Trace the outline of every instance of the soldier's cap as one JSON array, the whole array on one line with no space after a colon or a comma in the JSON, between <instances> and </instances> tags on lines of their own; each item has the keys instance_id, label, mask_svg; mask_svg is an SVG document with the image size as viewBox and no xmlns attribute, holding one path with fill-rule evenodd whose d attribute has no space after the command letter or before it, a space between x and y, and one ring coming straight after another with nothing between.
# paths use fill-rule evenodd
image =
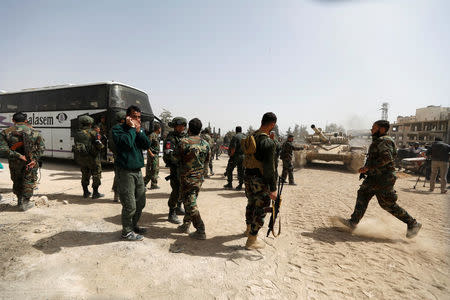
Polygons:
<instances>
[{"instance_id":1,"label":"soldier's cap","mask_svg":"<svg viewBox=\"0 0 450 300\"><path fill-rule=\"evenodd\" d=\"M27 114L22 112L18 112L13 115L13 120L16 122L25 122L27 118Z\"/></svg>"},{"instance_id":2,"label":"soldier's cap","mask_svg":"<svg viewBox=\"0 0 450 300\"><path fill-rule=\"evenodd\" d=\"M126 117L126 112L124 111L118 111L117 113L116 111L115 117L117 122L121 122L120 121L125 119Z\"/></svg>"},{"instance_id":3,"label":"soldier's cap","mask_svg":"<svg viewBox=\"0 0 450 300\"><path fill-rule=\"evenodd\" d=\"M288 134L288 138L294 138L294 135L292 134Z\"/></svg>"},{"instance_id":4,"label":"soldier's cap","mask_svg":"<svg viewBox=\"0 0 450 300\"><path fill-rule=\"evenodd\" d=\"M168 123L169 127L173 128L178 125L182 125L186 126L187 124L187 120L185 118L181 117L176 117L170 122Z\"/></svg>"},{"instance_id":5,"label":"soldier's cap","mask_svg":"<svg viewBox=\"0 0 450 300\"><path fill-rule=\"evenodd\" d=\"M83 115L78 118L80 123L83 125L89 125L94 123L94 119L91 117L87 115Z\"/></svg>"}]
</instances>

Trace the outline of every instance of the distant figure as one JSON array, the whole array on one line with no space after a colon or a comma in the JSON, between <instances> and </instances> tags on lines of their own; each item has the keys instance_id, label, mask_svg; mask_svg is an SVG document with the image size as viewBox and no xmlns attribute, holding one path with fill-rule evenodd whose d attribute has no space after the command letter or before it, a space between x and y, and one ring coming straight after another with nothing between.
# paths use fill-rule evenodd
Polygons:
<instances>
[{"instance_id":1,"label":"distant figure","mask_svg":"<svg viewBox=\"0 0 450 300\"><path fill-rule=\"evenodd\" d=\"M446 185L447 183L447 177L449 165L449 158L450 146L442 141L442 138L436 137L434 142L429 150L428 149L427 155L431 155L431 164L430 187L430 191L433 192L435 187L436 178L439 170L440 174L441 192L442 194L447 193Z\"/></svg>"},{"instance_id":2,"label":"distant figure","mask_svg":"<svg viewBox=\"0 0 450 300\"><path fill-rule=\"evenodd\" d=\"M211 152L209 156L212 157L213 157L213 152L212 152L214 141L210 135L210 130L207 128L205 128L201 133L201 138L205 140L208 144L210 147L210 152ZM213 169L213 159L210 159L208 164L205 164L204 167L204 177L206 178L210 178L210 176L208 174L208 168L209 166L211 176L215 175L214 174Z\"/></svg>"},{"instance_id":3,"label":"distant figure","mask_svg":"<svg viewBox=\"0 0 450 300\"><path fill-rule=\"evenodd\" d=\"M394 140L386 134L391 126L387 120L378 120L373 125L371 130L373 141L368 150L368 155L365 166L359 169L359 173L364 174L366 177L359 188L355 207L350 219L345 220L341 220L346 226L353 230L357 225L364 215L370 200L375 195L380 206L385 210L403 222L407 224L407 238L412 238L417 235L422 226L401 207L396 203L397 199L397 195L394 186L396 178L394 162L397 151Z\"/></svg>"},{"instance_id":4,"label":"distant figure","mask_svg":"<svg viewBox=\"0 0 450 300\"><path fill-rule=\"evenodd\" d=\"M282 146L277 137L276 138L276 133L273 131L271 131L269 136L274 142L276 147L275 158L275 168L277 172L277 179L278 177L278 170L279 160L282 148Z\"/></svg>"},{"instance_id":5,"label":"distant figure","mask_svg":"<svg viewBox=\"0 0 450 300\"><path fill-rule=\"evenodd\" d=\"M226 189L232 189L233 171L236 166L237 168L238 176L238 180L239 184L236 188L238 191L242 189L244 178L244 170L243 166L244 154L241 147L241 140L245 138L245 136L242 132L242 126L237 126L235 130L237 134L231 139L229 149L229 156L230 154L229 160L226 171L227 179L228 183L223 187Z\"/></svg>"},{"instance_id":6,"label":"distant figure","mask_svg":"<svg viewBox=\"0 0 450 300\"><path fill-rule=\"evenodd\" d=\"M116 148L118 174L120 182L118 188L120 201L122 205L122 239L130 241L139 241L143 239L142 234L146 233L146 229L142 228L137 225L146 202L145 187L141 169L144 165L143 150L150 149L150 142L141 127L141 111L139 107L131 105L127 110L125 123L118 126L114 126L112 134Z\"/></svg>"},{"instance_id":7,"label":"distant figure","mask_svg":"<svg viewBox=\"0 0 450 300\"><path fill-rule=\"evenodd\" d=\"M150 189L159 189L158 183L159 165L160 140L161 128L159 123L153 123L153 131L148 137L150 141L151 146L147 151L147 155L146 174L144 178L144 182L145 186L151 181Z\"/></svg>"},{"instance_id":8,"label":"distant figure","mask_svg":"<svg viewBox=\"0 0 450 300\"><path fill-rule=\"evenodd\" d=\"M87 115L79 116L79 121L81 126L74 136L74 141L73 150L76 163L80 166L82 175L81 183L83 190L83 197L88 198L91 194L88 188L91 176L92 178L92 189L93 187L92 199L96 199L105 196L99 193L98 189L101 184L101 171L102 173L100 153L104 147L101 141L101 138L99 133L100 129L98 127L92 128L94 119Z\"/></svg>"},{"instance_id":9,"label":"distant figure","mask_svg":"<svg viewBox=\"0 0 450 300\"><path fill-rule=\"evenodd\" d=\"M280 156L283 162L283 168L281 177L285 181L287 176L289 176L289 185L295 185L293 173L294 168L292 160L293 158L293 151L296 150L303 150L303 147L297 147L293 145L294 136L293 134L289 134L287 139L283 144L281 150Z\"/></svg>"},{"instance_id":10,"label":"distant figure","mask_svg":"<svg viewBox=\"0 0 450 300\"><path fill-rule=\"evenodd\" d=\"M206 239L205 226L197 206L197 200L200 189L204 180L204 166L208 164L211 152L209 144L199 136L202 126L200 119L194 118L189 123L188 136L181 139L179 146L175 151L175 156L180 162L179 170L180 186L180 197L183 202L186 211L184 216L183 223L178 228L181 232L188 233L191 222L196 229L196 231L188 235L193 238L202 240Z\"/></svg>"},{"instance_id":11,"label":"distant figure","mask_svg":"<svg viewBox=\"0 0 450 300\"><path fill-rule=\"evenodd\" d=\"M33 195L33 191L36 185L37 173L39 166L39 161L45 149L44 140L39 132L28 123L26 113L18 112L13 115L13 120L14 126L8 128L2 131L0 135L0 155L8 159L11 178L13 182L13 193L17 196L19 209L25 211L35 206L30 200Z\"/></svg>"}]
</instances>

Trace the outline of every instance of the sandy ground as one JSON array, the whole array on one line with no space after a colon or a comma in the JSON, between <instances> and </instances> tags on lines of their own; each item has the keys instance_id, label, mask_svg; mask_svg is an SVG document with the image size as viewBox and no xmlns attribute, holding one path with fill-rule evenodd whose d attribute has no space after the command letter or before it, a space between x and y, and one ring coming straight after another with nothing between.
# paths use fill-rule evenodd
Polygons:
<instances>
[{"instance_id":1,"label":"sandy ground","mask_svg":"<svg viewBox=\"0 0 450 300\"><path fill-rule=\"evenodd\" d=\"M449 195L431 194L420 183L417 190L411 189L416 177L402 176L395 185L399 195L399 204L405 208L423 224L423 229L414 240L405 239L406 226L380 208L374 198L370 204L365 217L353 234L346 231L335 221L337 216L348 217L352 210L359 182L357 175L346 172L341 166L317 165L315 169L296 170L295 175L298 187L287 186L284 192L282 212L282 234L279 238L265 237L266 225L260 235L267 246L263 250L250 252L243 249L246 240L243 236L246 199L243 192L223 190L225 161L224 157L214 162L217 175L205 182L199 198L199 208L206 225L207 241L197 241L177 232L176 225L166 222L169 184L161 179L161 189L147 192L147 202L140 224L150 230L142 242L120 242L120 204L113 203L111 188L113 177L112 169L104 171L101 189L107 196L103 199L92 200L81 198L80 173L76 166L68 162L48 162L44 167L37 195L47 195L49 202L24 213L17 211L7 169L0 173L0 191L3 197L0 207L0 299L87 299L152 299L156 298L173 299L366 299L450 299L449 261ZM167 176L167 169L162 168L160 178Z\"/></svg>"}]
</instances>

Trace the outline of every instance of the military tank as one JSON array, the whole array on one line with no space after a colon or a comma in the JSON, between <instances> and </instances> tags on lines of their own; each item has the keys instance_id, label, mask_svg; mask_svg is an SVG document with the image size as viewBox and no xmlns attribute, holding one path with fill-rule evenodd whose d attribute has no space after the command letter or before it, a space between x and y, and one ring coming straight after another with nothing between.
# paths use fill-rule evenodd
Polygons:
<instances>
[{"instance_id":1,"label":"military tank","mask_svg":"<svg viewBox=\"0 0 450 300\"><path fill-rule=\"evenodd\" d=\"M350 146L350 137L341 132L324 132L313 124L311 127L314 133L305 137L307 143L304 147L304 150L296 151L295 154L295 166L300 168L305 166L313 161L338 162L342 162L348 170L355 172L364 165L365 155L367 148L364 146Z\"/></svg>"}]
</instances>

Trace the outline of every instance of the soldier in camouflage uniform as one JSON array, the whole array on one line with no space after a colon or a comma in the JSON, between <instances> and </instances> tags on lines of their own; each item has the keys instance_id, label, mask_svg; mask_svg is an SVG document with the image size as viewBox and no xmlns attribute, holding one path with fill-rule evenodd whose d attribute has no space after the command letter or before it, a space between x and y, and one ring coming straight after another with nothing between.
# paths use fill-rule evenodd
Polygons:
<instances>
[{"instance_id":1,"label":"soldier in camouflage uniform","mask_svg":"<svg viewBox=\"0 0 450 300\"><path fill-rule=\"evenodd\" d=\"M275 156L275 168L277 171L277 179L278 177L278 171L279 159L282 147L280 142L278 140L274 131L271 131L269 137L274 141L276 149Z\"/></svg>"},{"instance_id":2,"label":"soldier in camouflage uniform","mask_svg":"<svg viewBox=\"0 0 450 300\"><path fill-rule=\"evenodd\" d=\"M210 145L203 139L199 135L202 125L199 119L195 118L189 121L189 136L181 139L179 146L176 150L175 157L180 163L180 169L179 169L181 189L180 190L181 196L186 212L183 220L183 224L177 228L182 232L188 233L191 221L196 231L190 234L190 237L203 240L206 239L205 228L196 203L201 186L204 180L203 172L205 164L206 166L210 158Z\"/></svg>"},{"instance_id":3,"label":"soldier in camouflage uniform","mask_svg":"<svg viewBox=\"0 0 450 300\"><path fill-rule=\"evenodd\" d=\"M11 178L13 182L13 193L18 197L18 206L24 211L34 207L34 203L30 202L36 184L39 161L44 151L45 147L43 138L37 130L33 129L31 125L27 123L27 115L23 113L19 112L13 115L14 126L8 128L2 131L0 135L0 156L8 158Z\"/></svg>"},{"instance_id":4,"label":"soldier in camouflage uniform","mask_svg":"<svg viewBox=\"0 0 450 300\"><path fill-rule=\"evenodd\" d=\"M159 123L153 123L153 131L148 137L151 144L150 149L147 150L147 155L146 174L144 178L144 183L146 187L151 180L151 185L150 189L159 189L159 186L157 184L158 180L159 168L159 159L160 143L160 139L161 127Z\"/></svg>"},{"instance_id":5,"label":"soldier in camouflage uniform","mask_svg":"<svg viewBox=\"0 0 450 300\"><path fill-rule=\"evenodd\" d=\"M180 195L179 168L179 164L178 160L174 156L174 152L179 146L179 144L182 138L186 137L185 129L187 124L186 118L180 117L175 117L168 125L175 130L169 132L163 144L163 159L166 164L166 166L170 168L170 183L172 190L168 202L169 210L168 221L175 224L181 224L176 214L182 215L185 213L181 208Z\"/></svg>"},{"instance_id":6,"label":"soldier in camouflage uniform","mask_svg":"<svg viewBox=\"0 0 450 300\"><path fill-rule=\"evenodd\" d=\"M210 135L210 130L207 128L205 128L201 133L201 138L207 142L210 147L210 153L209 157L213 157L213 155L212 151L214 142L211 136ZM215 175L214 174L213 169L213 159L210 159L208 164L205 164L204 167L204 177L206 178L210 178L210 176L208 174L208 168L209 166L211 176Z\"/></svg>"},{"instance_id":7,"label":"soldier in camouflage uniform","mask_svg":"<svg viewBox=\"0 0 450 300\"><path fill-rule=\"evenodd\" d=\"M276 188L277 174L275 167L275 157L276 147L274 141L269 138L269 134L276 124L277 118L274 113L269 112L264 114L261 123L261 127L254 133L243 141L244 146L252 136L256 143L256 150L253 154L249 154L247 149L245 149L245 157L244 161L245 169L245 191L248 202L246 208L246 220L247 228L245 233L248 237L245 247L248 250L258 249L264 246L257 240L257 236L260 229L264 224L264 219L266 214L265 208L270 206L271 199L275 200L277 196Z\"/></svg>"},{"instance_id":8,"label":"soldier in camouflage uniform","mask_svg":"<svg viewBox=\"0 0 450 300\"><path fill-rule=\"evenodd\" d=\"M303 147L297 147L293 145L294 136L291 134L289 134L287 139L283 144L281 148L280 156L282 160L283 164L283 168L281 177L285 181L287 176L289 175L289 185L295 185L293 173L294 167L292 162L293 156L293 151L303 150Z\"/></svg>"},{"instance_id":9,"label":"soldier in camouflage uniform","mask_svg":"<svg viewBox=\"0 0 450 300\"><path fill-rule=\"evenodd\" d=\"M126 111L120 111L115 114L117 124L112 127L109 132L108 137L108 146L112 153L113 153L114 163L114 177L112 189L114 192L114 202L119 202L119 193L118 186L119 182L118 171L118 167L116 163L117 155L117 151L112 135L113 128L119 126L125 122L126 115Z\"/></svg>"},{"instance_id":10,"label":"soldier in camouflage uniform","mask_svg":"<svg viewBox=\"0 0 450 300\"><path fill-rule=\"evenodd\" d=\"M236 135L231 139L229 149L229 154L230 156L226 171L227 179L228 183L223 187L226 189L232 189L233 171L235 167L237 167L239 183L235 190L241 190L243 185L244 177L244 168L243 166L244 154L241 147L241 141L246 137L242 132L242 127L237 125L236 130Z\"/></svg>"},{"instance_id":11,"label":"soldier in camouflage uniform","mask_svg":"<svg viewBox=\"0 0 450 300\"><path fill-rule=\"evenodd\" d=\"M396 203L397 199L397 195L394 186L396 178L394 163L397 151L393 138L386 135L390 126L389 122L385 120L379 120L374 123L372 129L372 137L373 141L369 148L367 160L365 166L358 171L363 175L362 177L366 176L358 191L357 199L354 211L349 220L343 220L345 225L354 230L364 214L369 202L374 195L376 196L379 204L382 208L400 220L407 224L407 232L406 237L409 238L416 236L422 225L409 215L407 211L402 208Z\"/></svg>"},{"instance_id":12,"label":"soldier in camouflage uniform","mask_svg":"<svg viewBox=\"0 0 450 300\"><path fill-rule=\"evenodd\" d=\"M101 163L100 154L104 146L101 141L101 138L99 133L91 128L94 121L91 117L86 115L78 117L81 125L80 129L76 133L74 137L74 144L73 149L75 161L81 168L82 177L81 182L83 189L83 197L86 198L92 195L88 189L91 175L92 177L92 189L93 187L92 199L96 199L105 196L99 193L98 189L101 184Z\"/></svg>"}]
</instances>

